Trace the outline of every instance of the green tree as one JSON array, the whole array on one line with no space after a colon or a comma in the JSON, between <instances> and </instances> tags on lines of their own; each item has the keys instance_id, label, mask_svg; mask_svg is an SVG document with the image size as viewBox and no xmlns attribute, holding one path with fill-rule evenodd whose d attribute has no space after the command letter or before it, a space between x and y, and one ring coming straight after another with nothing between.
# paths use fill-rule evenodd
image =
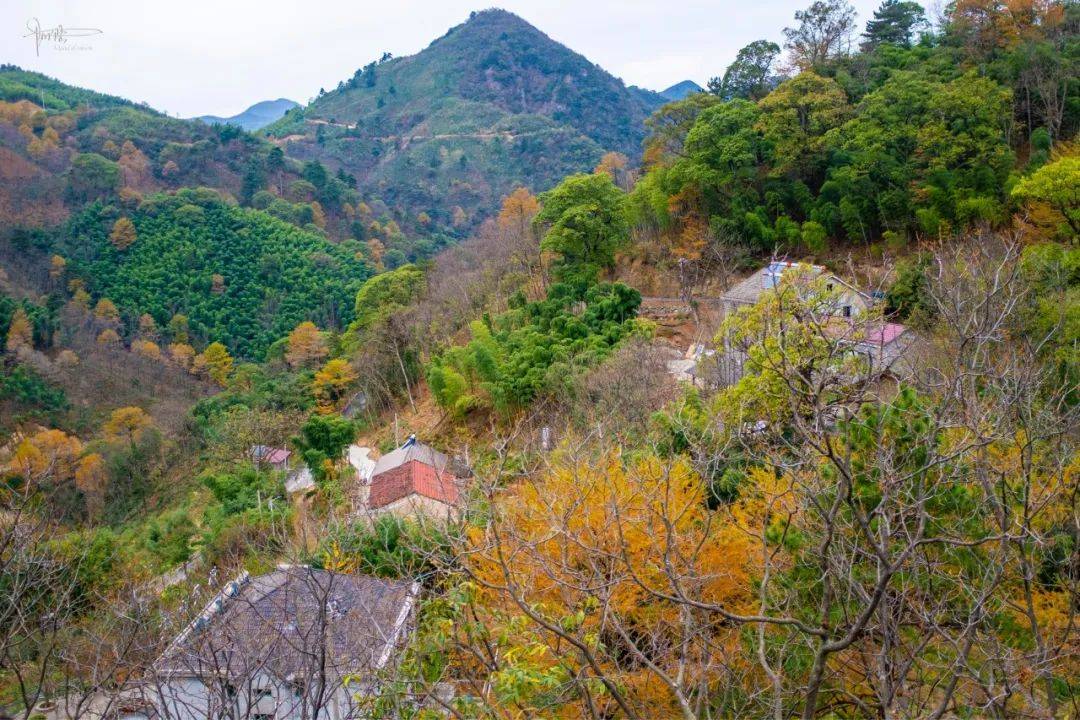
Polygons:
<instances>
[{"instance_id":1,"label":"green tree","mask_svg":"<svg viewBox=\"0 0 1080 720\"><path fill-rule=\"evenodd\" d=\"M594 278L600 269L613 265L615 250L627 239L629 228L625 195L606 173L573 175L566 178L557 187L540 195L541 209L535 221L548 228L541 243L544 250L557 253L560 257L556 270L558 277Z\"/></svg>"},{"instance_id":2,"label":"green tree","mask_svg":"<svg viewBox=\"0 0 1080 720\"><path fill-rule=\"evenodd\" d=\"M823 77L811 72L805 72L781 84L760 102L761 113L757 128L771 149L773 172L779 174L792 173L799 177L810 179L822 170L826 161L827 133L842 124L852 112L845 92L835 80Z\"/></svg>"},{"instance_id":3,"label":"green tree","mask_svg":"<svg viewBox=\"0 0 1080 720\"><path fill-rule=\"evenodd\" d=\"M418 298L425 286L425 276L423 271L414 265L407 264L368 279L356 294L355 305L355 319L349 330L354 333L367 331L394 312L407 306Z\"/></svg>"},{"instance_id":4,"label":"green tree","mask_svg":"<svg viewBox=\"0 0 1080 720\"><path fill-rule=\"evenodd\" d=\"M1013 197L1028 202L1032 209L1033 220L1045 228L1052 235L1074 240L1080 236L1080 155L1073 154L1064 156L1044 166L1018 182L1011 192Z\"/></svg>"},{"instance_id":5,"label":"green tree","mask_svg":"<svg viewBox=\"0 0 1080 720\"><path fill-rule=\"evenodd\" d=\"M867 22L862 49L866 51L872 50L881 44L886 43L904 47L910 47L914 33L928 26L924 10L920 4L911 0L885 0L874 13L873 18Z\"/></svg>"},{"instance_id":6,"label":"green tree","mask_svg":"<svg viewBox=\"0 0 1080 720\"><path fill-rule=\"evenodd\" d=\"M98 199L113 194L118 187L121 179L121 172L118 164L94 152L76 155L67 174L69 195L75 200L86 201Z\"/></svg>"},{"instance_id":7,"label":"green tree","mask_svg":"<svg viewBox=\"0 0 1080 720\"><path fill-rule=\"evenodd\" d=\"M312 414L301 428L299 435L293 438L293 443L316 478L325 479L327 462L336 462L341 458L349 444L355 439L356 429L353 423L340 415L332 414Z\"/></svg>"},{"instance_id":8,"label":"green tree","mask_svg":"<svg viewBox=\"0 0 1080 720\"><path fill-rule=\"evenodd\" d=\"M710 92L726 100L741 98L752 100L758 100L766 95L777 82L773 67L780 52L780 48L776 43L766 40L757 40L740 49L735 60L727 69L722 79L714 78L709 81L708 88Z\"/></svg>"}]
</instances>

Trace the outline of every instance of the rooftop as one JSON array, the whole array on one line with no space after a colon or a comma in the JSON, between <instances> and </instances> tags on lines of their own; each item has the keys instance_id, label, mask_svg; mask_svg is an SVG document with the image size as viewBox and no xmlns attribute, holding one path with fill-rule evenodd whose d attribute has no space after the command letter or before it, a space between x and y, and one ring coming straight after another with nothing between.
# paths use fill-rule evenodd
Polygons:
<instances>
[{"instance_id":1,"label":"rooftop","mask_svg":"<svg viewBox=\"0 0 1080 720\"><path fill-rule=\"evenodd\" d=\"M378 459L372 472L372 478L411 461L416 460L436 468L441 471L446 469L449 461L447 456L420 442L413 435L400 447Z\"/></svg>"},{"instance_id":2,"label":"rooftop","mask_svg":"<svg viewBox=\"0 0 1080 720\"><path fill-rule=\"evenodd\" d=\"M458 490L455 476L419 460L414 459L375 475L372 479L368 502L369 509L377 509L414 494L433 499L449 505L455 504L458 499Z\"/></svg>"},{"instance_id":3,"label":"rooftop","mask_svg":"<svg viewBox=\"0 0 1080 720\"><path fill-rule=\"evenodd\" d=\"M397 643L417 592L413 583L365 576L336 573L304 566L280 566L277 570L255 578L242 577L228 584L195 621L177 637L158 661L159 670L198 677L210 673L243 679L255 672L270 673L280 678L309 676L315 669L307 666L325 652L328 665L339 679L346 675L379 669L387 661Z\"/></svg>"},{"instance_id":4,"label":"rooftop","mask_svg":"<svg viewBox=\"0 0 1080 720\"><path fill-rule=\"evenodd\" d=\"M781 276L790 269L801 266L805 268L815 277L823 273L825 269L821 266L779 261L774 261L757 271L747 278L731 287L728 291L723 294L723 299L737 303L753 303L757 301L763 291L776 286Z\"/></svg>"}]
</instances>

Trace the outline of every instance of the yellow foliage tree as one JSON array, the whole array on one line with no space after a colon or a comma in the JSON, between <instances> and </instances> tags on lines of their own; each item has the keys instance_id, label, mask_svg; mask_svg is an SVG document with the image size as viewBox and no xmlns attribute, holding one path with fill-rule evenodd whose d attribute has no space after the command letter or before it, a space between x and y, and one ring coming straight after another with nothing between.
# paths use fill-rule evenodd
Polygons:
<instances>
[{"instance_id":1,"label":"yellow foliage tree","mask_svg":"<svg viewBox=\"0 0 1080 720\"><path fill-rule=\"evenodd\" d=\"M760 553L738 521L753 512L751 506L738 506L723 520L707 509L705 485L684 461L665 462L653 456L631 461L613 453L596 461L562 458L540 478L523 480L507 492L495 495L489 527L471 531L463 556L466 571L477 588L473 610L485 636L510 653L495 671L474 686L489 689L485 702L521 718L542 714L554 688L566 686L574 678L594 690L594 711L600 716L616 714L620 706L633 709L639 717L685 717L686 694L669 681L682 673L689 688L704 680L712 653L738 642L738 632L728 627L721 617L694 613L667 598L684 595L705 606L718 606L737 612L753 607L751 565ZM564 695L566 717L588 716L585 699ZM536 684L523 688L514 678L532 677ZM479 650L474 636L462 639L463 644ZM679 648L678 652L652 653L649 648Z\"/></svg>"},{"instance_id":2,"label":"yellow foliage tree","mask_svg":"<svg viewBox=\"0 0 1080 720\"><path fill-rule=\"evenodd\" d=\"M94 310L94 314L97 319L103 323L111 327L115 327L119 325L121 319L119 311L115 304L107 298L101 298L95 306Z\"/></svg>"},{"instance_id":3,"label":"yellow foliage tree","mask_svg":"<svg viewBox=\"0 0 1080 720\"><path fill-rule=\"evenodd\" d=\"M83 312L88 311L90 307L91 297L87 291L83 287L79 287L74 290L71 302L74 307Z\"/></svg>"},{"instance_id":4,"label":"yellow foliage tree","mask_svg":"<svg viewBox=\"0 0 1080 720\"><path fill-rule=\"evenodd\" d=\"M153 339L156 338L158 334L158 330L156 322L150 314L144 313L139 318L138 324L139 326L139 333L145 337Z\"/></svg>"},{"instance_id":5,"label":"yellow foliage tree","mask_svg":"<svg viewBox=\"0 0 1080 720\"><path fill-rule=\"evenodd\" d=\"M120 338L117 332L111 328L106 328L98 334L96 341L99 345L114 345L119 344Z\"/></svg>"},{"instance_id":6,"label":"yellow foliage tree","mask_svg":"<svg viewBox=\"0 0 1080 720\"><path fill-rule=\"evenodd\" d=\"M233 370L233 359L223 344L215 342L207 346L205 350L193 359L192 372L198 375L205 375L222 386L226 383Z\"/></svg>"},{"instance_id":7,"label":"yellow foliage tree","mask_svg":"<svg viewBox=\"0 0 1080 720\"><path fill-rule=\"evenodd\" d=\"M69 349L65 349L59 352L56 359L56 363L62 367L70 368L79 365L79 357L75 352Z\"/></svg>"},{"instance_id":8,"label":"yellow foliage tree","mask_svg":"<svg viewBox=\"0 0 1080 720\"><path fill-rule=\"evenodd\" d=\"M132 350L137 354L143 357L154 360L160 360L162 356L160 347L154 342L150 340L144 340L140 339L132 342Z\"/></svg>"},{"instance_id":9,"label":"yellow foliage tree","mask_svg":"<svg viewBox=\"0 0 1080 720\"><path fill-rule=\"evenodd\" d=\"M6 350L13 353L25 348L33 348L33 329L29 318L24 308L20 306L13 313L6 340Z\"/></svg>"},{"instance_id":10,"label":"yellow foliage tree","mask_svg":"<svg viewBox=\"0 0 1080 720\"><path fill-rule=\"evenodd\" d=\"M321 411L328 412L335 410L345 396L349 386L357 379L357 374L349 362L341 358L337 358L330 361L316 373L312 385L314 396Z\"/></svg>"},{"instance_id":11,"label":"yellow foliage tree","mask_svg":"<svg viewBox=\"0 0 1080 720\"><path fill-rule=\"evenodd\" d=\"M62 482L70 478L74 472L76 459L82 451L82 444L77 438L57 429L47 429L26 438L18 444L8 467L9 472L20 475L29 482L41 483L46 482Z\"/></svg>"},{"instance_id":12,"label":"yellow foliage tree","mask_svg":"<svg viewBox=\"0 0 1080 720\"><path fill-rule=\"evenodd\" d=\"M178 342L170 344L169 349L170 356L175 363L181 367L187 369L191 367L196 354L193 347L185 343Z\"/></svg>"},{"instance_id":13,"label":"yellow foliage tree","mask_svg":"<svg viewBox=\"0 0 1080 720\"><path fill-rule=\"evenodd\" d=\"M324 210L319 202L313 201L311 204L313 224L322 229L325 229L326 225L326 215Z\"/></svg>"},{"instance_id":14,"label":"yellow foliage tree","mask_svg":"<svg viewBox=\"0 0 1080 720\"><path fill-rule=\"evenodd\" d=\"M324 338L315 324L308 320L297 325L288 335L285 359L292 368L301 367L319 361L327 355L328 351Z\"/></svg>"},{"instance_id":15,"label":"yellow foliage tree","mask_svg":"<svg viewBox=\"0 0 1080 720\"><path fill-rule=\"evenodd\" d=\"M66 261L63 257L54 254L50 261L50 269L49 274L51 279L61 279L66 271Z\"/></svg>"},{"instance_id":16,"label":"yellow foliage tree","mask_svg":"<svg viewBox=\"0 0 1080 720\"><path fill-rule=\"evenodd\" d=\"M629 181L629 172L628 174L629 160L624 154L617 152L607 152L603 156L594 170L595 173L603 173L609 175L614 183L625 190L628 189Z\"/></svg>"},{"instance_id":17,"label":"yellow foliage tree","mask_svg":"<svg viewBox=\"0 0 1080 720\"><path fill-rule=\"evenodd\" d=\"M498 217L498 224L504 232L510 231L522 234L526 233L540 207L537 199L527 188L519 187L504 198Z\"/></svg>"},{"instance_id":18,"label":"yellow foliage tree","mask_svg":"<svg viewBox=\"0 0 1080 720\"><path fill-rule=\"evenodd\" d=\"M99 516L104 504L107 476L104 460L100 454L90 453L80 459L74 473L75 486L85 497L88 515L93 519Z\"/></svg>"},{"instance_id":19,"label":"yellow foliage tree","mask_svg":"<svg viewBox=\"0 0 1080 720\"><path fill-rule=\"evenodd\" d=\"M121 217L115 222L109 238L111 243L119 250L125 250L137 241L137 235L135 227L131 220L126 217Z\"/></svg>"},{"instance_id":20,"label":"yellow foliage tree","mask_svg":"<svg viewBox=\"0 0 1080 720\"><path fill-rule=\"evenodd\" d=\"M136 444L153 425L152 419L142 408L135 406L128 406L114 410L102 428L107 440L111 442L125 442L131 445Z\"/></svg>"}]
</instances>

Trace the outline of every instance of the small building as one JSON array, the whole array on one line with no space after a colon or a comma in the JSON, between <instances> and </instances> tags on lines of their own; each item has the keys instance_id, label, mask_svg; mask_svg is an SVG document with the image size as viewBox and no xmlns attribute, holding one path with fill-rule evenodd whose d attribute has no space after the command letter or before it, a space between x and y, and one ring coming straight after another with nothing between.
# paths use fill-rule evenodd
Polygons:
<instances>
[{"instance_id":1,"label":"small building","mask_svg":"<svg viewBox=\"0 0 1080 720\"><path fill-rule=\"evenodd\" d=\"M861 325L857 323L831 326L832 334L839 339L851 345L853 351L863 356L867 364L867 372L870 376L877 377L887 374L895 376L904 374L910 370L910 357L908 351L917 338L915 333L902 324L889 322L870 322Z\"/></svg>"},{"instance_id":2,"label":"small building","mask_svg":"<svg viewBox=\"0 0 1080 720\"><path fill-rule=\"evenodd\" d=\"M721 296L722 306L726 317L742 307L756 304L763 294L777 287L785 274L797 268L803 270L815 279L824 276L827 290L837 292L836 315L843 317L855 317L869 308L874 301L871 297L837 276L828 273L826 269L820 266L780 261L773 261L746 279L736 284Z\"/></svg>"},{"instance_id":3,"label":"small building","mask_svg":"<svg viewBox=\"0 0 1080 720\"><path fill-rule=\"evenodd\" d=\"M459 479L450 469L450 462L447 456L420 442L412 435L403 445L377 460L372 471L366 499L366 509L372 513L391 513L405 517L451 518L456 512L459 495Z\"/></svg>"},{"instance_id":4,"label":"small building","mask_svg":"<svg viewBox=\"0 0 1080 720\"><path fill-rule=\"evenodd\" d=\"M153 667L140 698L160 716L186 720L220 717L245 717L268 720L343 720L360 716L364 698L378 695L382 671L390 669L407 635L419 589L415 583L339 573L303 566L281 565L273 572L252 578L245 573L225 587L171 644ZM151 718L154 714L142 711L128 717Z\"/></svg>"},{"instance_id":5,"label":"small building","mask_svg":"<svg viewBox=\"0 0 1080 720\"><path fill-rule=\"evenodd\" d=\"M249 451L252 461L256 466L263 467L267 467L274 470L285 471L289 470L289 463L292 452L285 448L280 448L263 445L254 445Z\"/></svg>"}]
</instances>

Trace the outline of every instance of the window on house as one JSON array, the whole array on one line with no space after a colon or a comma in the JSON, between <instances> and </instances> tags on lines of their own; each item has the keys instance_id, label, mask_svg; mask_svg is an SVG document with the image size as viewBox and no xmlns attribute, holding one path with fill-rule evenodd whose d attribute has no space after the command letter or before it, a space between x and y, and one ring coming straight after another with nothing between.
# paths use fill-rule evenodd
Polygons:
<instances>
[{"instance_id":1,"label":"window on house","mask_svg":"<svg viewBox=\"0 0 1080 720\"><path fill-rule=\"evenodd\" d=\"M271 689L267 688L255 688L253 692L253 699L255 703L263 699L269 698L273 698L273 693Z\"/></svg>"},{"instance_id":2,"label":"window on house","mask_svg":"<svg viewBox=\"0 0 1080 720\"><path fill-rule=\"evenodd\" d=\"M827 287L826 285L828 291L832 291L834 288L834 284L830 282L831 283L827 283Z\"/></svg>"},{"instance_id":3,"label":"window on house","mask_svg":"<svg viewBox=\"0 0 1080 720\"><path fill-rule=\"evenodd\" d=\"M274 720L274 715L269 713L257 713L252 715L252 720Z\"/></svg>"},{"instance_id":4,"label":"window on house","mask_svg":"<svg viewBox=\"0 0 1080 720\"><path fill-rule=\"evenodd\" d=\"M846 305L844 306L843 307L843 315L846 319L851 317L851 311L852 309L850 305Z\"/></svg>"}]
</instances>

